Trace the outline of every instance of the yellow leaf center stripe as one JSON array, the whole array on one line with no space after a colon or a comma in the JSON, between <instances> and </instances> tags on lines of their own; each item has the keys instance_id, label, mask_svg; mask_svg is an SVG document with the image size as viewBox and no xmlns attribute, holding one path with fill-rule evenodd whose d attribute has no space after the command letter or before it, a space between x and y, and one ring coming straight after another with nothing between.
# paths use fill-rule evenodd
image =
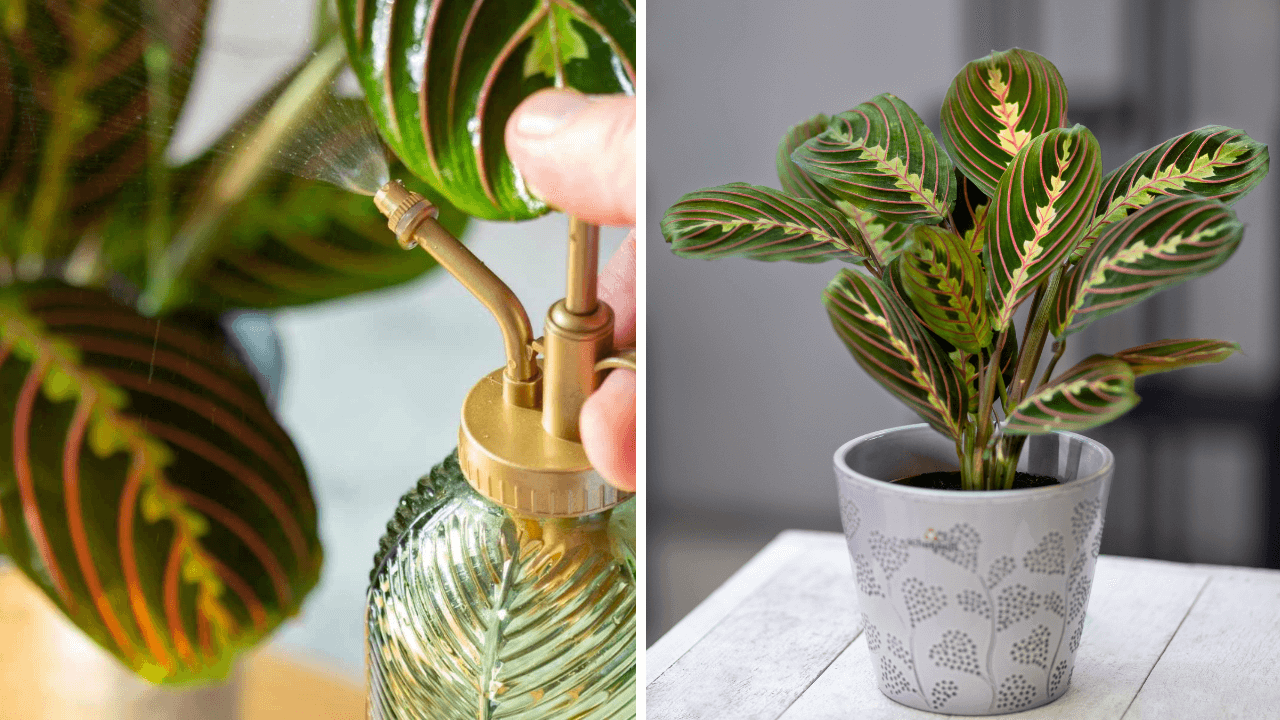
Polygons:
<instances>
[{"instance_id":1,"label":"yellow leaf center stripe","mask_svg":"<svg viewBox=\"0 0 1280 720\"><path fill-rule=\"evenodd\" d=\"M877 296L865 297L861 289L845 283L836 292L829 290L826 294L829 302L838 310L839 331L857 341L848 343L855 350L859 360L876 368L873 377L890 377L915 393L895 393L923 414L934 418L935 422L958 433L958 427L944 398L950 395L945 387L939 387L925 370L926 364L939 365L940 360L908 338L902 338L895 329L905 323L905 318L891 319L891 312ZM865 349L868 346L905 363L911 369L906 377L896 368L887 364ZM853 318L876 326L884 330L883 338L867 333L845 318ZM881 341L887 338L889 342L888 347Z\"/></svg>"},{"instance_id":2,"label":"yellow leaf center stripe","mask_svg":"<svg viewBox=\"0 0 1280 720\"><path fill-rule=\"evenodd\" d=\"M1139 168L1145 165L1163 148L1163 152L1155 164L1155 169L1149 174L1140 175L1132 180L1124 191L1116 195L1108 202L1107 207L1094 218L1085 234L1085 243L1092 243L1106 226L1124 218L1129 212L1145 206L1159 196L1189 193L1188 182L1209 182L1217 173L1230 166L1247 151L1247 146L1233 141L1234 137L1223 142L1211 153L1202 152L1203 147L1215 136L1210 136L1203 139L1199 146L1190 150L1190 159L1182 165L1167 156L1177 143L1173 142L1154 148L1129 163L1129 167ZM1239 175L1216 179L1220 184L1239 180ZM1125 173L1123 169L1117 174L1122 178ZM1214 135L1226 133L1225 129Z\"/></svg>"},{"instance_id":3,"label":"yellow leaf center stripe","mask_svg":"<svg viewBox=\"0 0 1280 720\"><path fill-rule=\"evenodd\" d=\"M1009 100L1010 86L1005 82L1002 70L998 68L989 68L984 85L994 100L989 109L1001 128L996 135L1000 148L1014 156L1032 137L1030 132L1017 127L1022 118L1022 108L1020 102Z\"/></svg>"}]
</instances>

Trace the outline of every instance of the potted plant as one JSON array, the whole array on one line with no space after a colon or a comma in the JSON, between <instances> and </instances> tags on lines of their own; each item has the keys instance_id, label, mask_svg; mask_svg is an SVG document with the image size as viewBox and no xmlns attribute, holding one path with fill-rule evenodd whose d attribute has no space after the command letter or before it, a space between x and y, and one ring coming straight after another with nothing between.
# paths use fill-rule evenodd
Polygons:
<instances>
[{"instance_id":1,"label":"potted plant","mask_svg":"<svg viewBox=\"0 0 1280 720\"><path fill-rule=\"evenodd\" d=\"M849 544L867 642L886 696L915 708L961 714L1004 713L1036 707L1063 695L1069 684L1100 540L1113 459L1106 447L1074 433L1112 420L1136 405L1135 377L1224 360L1239 348L1233 343L1202 339L1166 340L1085 360L1055 376L1069 337L1095 320L1219 266L1232 255L1244 232L1229 205L1258 184L1268 171L1268 149L1237 130L1211 125L1176 136L1103 175L1099 145L1087 128L1067 123L1067 88L1053 64L1035 53L1014 48L970 62L954 77L941 106L941 142L900 98L885 93L834 117L818 115L793 127L780 142L777 164L782 190L737 183L699 190L682 197L663 217L662 232L677 255L819 262L834 258L863 268L844 268L822 296L835 329L862 368L926 422L853 439L835 455L842 521ZM1054 337L1046 366L1040 370L1050 334Z\"/></svg>"},{"instance_id":2,"label":"potted plant","mask_svg":"<svg viewBox=\"0 0 1280 720\"><path fill-rule=\"evenodd\" d=\"M436 267L428 256L401 251L371 199L332 184L343 177L341 162L306 166L298 159L342 154L336 142L362 138L345 124L368 114L362 100L336 98L330 88L348 60L331 15L323 14L314 52L196 159L172 166L165 155L202 43L207 2L6 3L0 23L0 424L0 563L12 564L88 637L146 682L168 686L206 685L227 679L239 657L297 611L318 580L322 562L316 503L301 459L224 327L224 313L324 301L407 282ZM123 673L108 668L68 696L81 705L115 701L86 693L101 690L149 717L209 717L235 712L235 699L213 702L208 690L184 696L138 683L113 689ZM439 207L441 223L461 235L468 219L431 189L414 184ZM3 649L6 664L44 656ZM382 163L384 153L368 120L372 156ZM300 154L299 135L313 144Z\"/></svg>"}]
</instances>

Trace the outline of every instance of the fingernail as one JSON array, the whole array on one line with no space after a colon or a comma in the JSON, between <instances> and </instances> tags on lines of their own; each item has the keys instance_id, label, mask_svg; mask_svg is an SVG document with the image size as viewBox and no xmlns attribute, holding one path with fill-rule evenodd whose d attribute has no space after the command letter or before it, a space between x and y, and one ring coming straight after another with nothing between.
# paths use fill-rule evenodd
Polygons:
<instances>
[{"instance_id":1,"label":"fingernail","mask_svg":"<svg viewBox=\"0 0 1280 720\"><path fill-rule=\"evenodd\" d=\"M520 134L530 136L545 136L553 134L589 105L587 98L580 94L570 91L553 91L536 94L522 104L516 127L516 131Z\"/></svg>"}]
</instances>

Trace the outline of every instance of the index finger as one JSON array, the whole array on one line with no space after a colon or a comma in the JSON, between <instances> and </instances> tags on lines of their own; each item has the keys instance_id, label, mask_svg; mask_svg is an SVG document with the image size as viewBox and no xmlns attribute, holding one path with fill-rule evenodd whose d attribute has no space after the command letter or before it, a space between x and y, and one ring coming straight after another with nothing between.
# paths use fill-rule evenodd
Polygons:
<instances>
[{"instance_id":1,"label":"index finger","mask_svg":"<svg viewBox=\"0 0 1280 720\"><path fill-rule=\"evenodd\" d=\"M505 134L508 153L530 190L553 207L592 223L603 225L630 226L635 224L636 202L636 171L635 98L626 96L587 96L568 90L549 89L534 94L519 106L508 121Z\"/></svg>"}]
</instances>

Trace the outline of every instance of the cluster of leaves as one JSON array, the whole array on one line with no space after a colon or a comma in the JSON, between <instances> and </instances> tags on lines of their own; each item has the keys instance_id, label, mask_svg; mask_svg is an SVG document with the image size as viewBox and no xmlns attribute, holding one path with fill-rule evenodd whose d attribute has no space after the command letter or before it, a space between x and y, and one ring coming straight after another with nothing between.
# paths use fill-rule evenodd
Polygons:
<instances>
[{"instance_id":1,"label":"cluster of leaves","mask_svg":"<svg viewBox=\"0 0 1280 720\"><path fill-rule=\"evenodd\" d=\"M408 281L435 267L429 255L403 253L370 200L321 182L269 172L270 156L251 140L270 117L282 135L317 107L345 62L345 50L330 28L313 57L274 87L204 154L175 168L164 157L202 42L208 0L69 2L17 2L0 5L0 408L0 549L86 633L140 675L155 682L180 683L222 678L235 658L296 612L320 575L321 559L314 500L301 459L217 321L226 308L265 308L327 300ZM460 234L468 219L428 188L413 184L440 205L443 224ZM302 78L311 78L312 96L298 99ZM293 116L276 110L291 91Z\"/></svg>"},{"instance_id":2,"label":"cluster of leaves","mask_svg":"<svg viewBox=\"0 0 1280 720\"><path fill-rule=\"evenodd\" d=\"M887 93L833 117L819 115L793 127L780 142L777 164L782 190L737 183L690 192L665 213L662 232L678 255L820 262L832 258L863 265L866 273L843 268L826 289L823 298L835 330L867 373L936 429L954 439L965 489L1008 489L1026 435L1095 427L1118 417L1139 402L1133 384L1138 376L1220 361L1239 349L1234 343L1197 339L1165 340L1107 355L1094 355L1055 377L1052 373L1069 337L1095 320L1218 267L1233 254L1244 229L1229 206L1262 181L1268 169L1268 149L1239 130L1210 125L1172 138L1103 175L1099 145L1087 127L1067 125L1067 92L1061 76L1047 58L1015 48L970 62L954 79L942 103L940 142L909 106ZM1034 380L1050 333L1054 351L1038 385ZM1019 343L1014 313L1029 300L1030 306Z\"/></svg>"},{"instance_id":3,"label":"cluster of leaves","mask_svg":"<svg viewBox=\"0 0 1280 720\"><path fill-rule=\"evenodd\" d=\"M0 2L0 391L9 409L0 414L0 511L0 549L82 629L141 676L166 684L216 679L226 674L234 657L295 612L318 578L321 559L313 497L298 454L235 354L216 317L228 308L270 308L335 299L412 280L436 267L427 253L403 253L370 199L321 182L269 171L324 108L352 102L373 113L383 137L404 161L390 172L402 178L406 168L431 184L403 178L439 208L441 225L461 236L471 215L510 220L536 216L549 208L528 194L501 145L506 118L524 96L551 85L589 92L634 92L635 9L628 0L470 1L321 0L315 50L200 156L176 168L165 159L172 129L181 112L202 42L208 0L113 0L57 2ZM365 86L367 101L334 99L330 87L348 61ZM360 137L351 127L329 127L333 137Z\"/></svg>"}]
</instances>

